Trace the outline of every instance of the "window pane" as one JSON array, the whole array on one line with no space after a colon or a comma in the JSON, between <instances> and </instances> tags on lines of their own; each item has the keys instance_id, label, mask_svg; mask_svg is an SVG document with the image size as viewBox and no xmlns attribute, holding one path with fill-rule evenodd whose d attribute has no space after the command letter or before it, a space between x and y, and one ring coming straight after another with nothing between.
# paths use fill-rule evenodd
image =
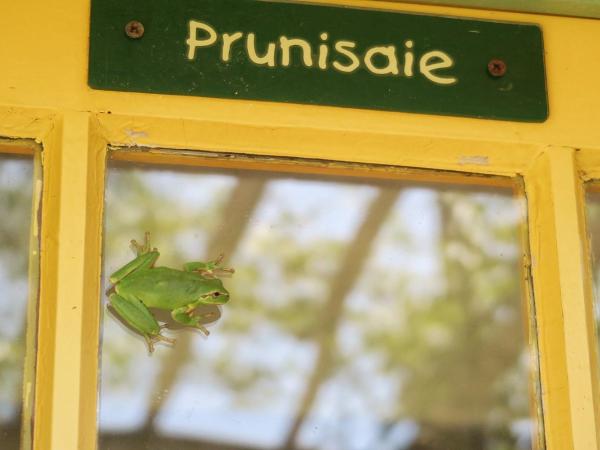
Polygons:
<instances>
[{"instance_id":1,"label":"window pane","mask_svg":"<svg viewBox=\"0 0 600 450\"><path fill-rule=\"evenodd\" d=\"M589 242L592 258L592 264L594 288L594 311L596 324L597 340L598 345L600 346L600 336L598 332L600 325L600 234L600 191L597 183L589 184L586 197L587 221Z\"/></svg>"},{"instance_id":2,"label":"window pane","mask_svg":"<svg viewBox=\"0 0 600 450\"><path fill-rule=\"evenodd\" d=\"M26 346L26 337L27 303L29 292L28 272L30 228L32 204L33 162L31 158L21 158L12 156L0 155L0 318L0 395L0 442L3 450L19 450L22 431L23 395L23 382ZM26 432L24 440L30 439Z\"/></svg>"},{"instance_id":3,"label":"window pane","mask_svg":"<svg viewBox=\"0 0 600 450\"><path fill-rule=\"evenodd\" d=\"M530 382L533 365L528 336L527 308L521 292L519 229L523 222L523 201L511 189L449 186L362 178L324 177L232 170L164 169L112 163L109 170L106 197L104 278L135 257L127 245L148 230L161 254L158 265L179 268L186 262L212 259L225 252L227 265L235 267L235 276L222 280L232 295L206 337L190 328L164 332L177 340L175 346L159 345L150 357L143 339L124 326L111 312L104 312L103 329L100 418L100 449L193 449L444 450L521 450L538 448L537 405Z\"/></svg>"}]
</instances>

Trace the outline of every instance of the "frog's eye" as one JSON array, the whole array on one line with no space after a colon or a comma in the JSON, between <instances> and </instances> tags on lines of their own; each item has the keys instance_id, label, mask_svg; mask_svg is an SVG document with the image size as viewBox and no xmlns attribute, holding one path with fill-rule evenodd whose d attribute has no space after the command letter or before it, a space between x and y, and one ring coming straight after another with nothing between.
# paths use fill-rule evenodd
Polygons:
<instances>
[{"instance_id":1,"label":"frog's eye","mask_svg":"<svg viewBox=\"0 0 600 450\"><path fill-rule=\"evenodd\" d=\"M214 292L213 292L212 296L215 298L219 297L221 294L220 292L216 291Z\"/></svg>"}]
</instances>

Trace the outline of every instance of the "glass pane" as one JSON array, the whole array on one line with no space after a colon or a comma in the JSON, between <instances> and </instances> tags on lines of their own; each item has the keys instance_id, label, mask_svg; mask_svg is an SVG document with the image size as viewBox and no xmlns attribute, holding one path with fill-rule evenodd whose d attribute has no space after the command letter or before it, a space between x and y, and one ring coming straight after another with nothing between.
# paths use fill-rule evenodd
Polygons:
<instances>
[{"instance_id":1,"label":"glass pane","mask_svg":"<svg viewBox=\"0 0 600 450\"><path fill-rule=\"evenodd\" d=\"M600 325L600 234L600 192L598 184L594 183L588 185L586 200L588 235L592 259L592 264L594 287L594 311L596 324L597 338L598 345L600 346L600 335L598 332Z\"/></svg>"},{"instance_id":2,"label":"glass pane","mask_svg":"<svg viewBox=\"0 0 600 450\"><path fill-rule=\"evenodd\" d=\"M151 356L143 339L105 310L103 324L100 418L100 449L184 449L446 450L537 450L539 435L535 412L532 353L528 337L527 308L521 292L519 229L524 220L523 201L511 189L449 186L362 178L323 177L234 170L166 169L111 163L107 179L104 278L134 258L127 243L149 231L161 255L157 265L180 268L184 262L212 259L224 252L226 265L236 268L234 277L222 279L231 296L205 338L198 330L182 329L164 332L178 340L174 346L158 345ZM109 302L103 291L102 304Z\"/></svg>"},{"instance_id":3,"label":"glass pane","mask_svg":"<svg viewBox=\"0 0 600 450\"><path fill-rule=\"evenodd\" d=\"M30 228L32 205L33 163L32 159L4 155L0 155L0 318L0 395L0 445L3 450L18 450L21 444L23 403L23 382L26 346L26 337L27 303L29 292L28 272Z\"/></svg>"}]
</instances>

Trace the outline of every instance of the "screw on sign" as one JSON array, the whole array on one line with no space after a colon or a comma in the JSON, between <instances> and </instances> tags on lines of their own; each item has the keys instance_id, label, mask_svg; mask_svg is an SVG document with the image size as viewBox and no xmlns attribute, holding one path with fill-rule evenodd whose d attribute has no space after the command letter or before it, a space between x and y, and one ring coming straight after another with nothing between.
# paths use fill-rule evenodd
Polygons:
<instances>
[{"instance_id":1,"label":"screw on sign","mask_svg":"<svg viewBox=\"0 0 600 450\"><path fill-rule=\"evenodd\" d=\"M138 21L134 20L129 22L128 22L125 27L125 32L128 37L132 39L138 39L142 37L144 33L144 27L142 23Z\"/></svg>"},{"instance_id":2,"label":"screw on sign","mask_svg":"<svg viewBox=\"0 0 600 450\"><path fill-rule=\"evenodd\" d=\"M505 75L507 70L507 68L506 64L503 60L497 59L492 59L488 64L488 72L494 77L501 77Z\"/></svg>"}]
</instances>

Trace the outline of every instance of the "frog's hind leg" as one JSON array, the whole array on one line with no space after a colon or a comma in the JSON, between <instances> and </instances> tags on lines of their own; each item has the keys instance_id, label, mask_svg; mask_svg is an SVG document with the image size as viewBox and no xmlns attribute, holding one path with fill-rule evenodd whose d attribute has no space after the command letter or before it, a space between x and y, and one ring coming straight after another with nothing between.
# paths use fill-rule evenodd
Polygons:
<instances>
[{"instance_id":1,"label":"frog's hind leg","mask_svg":"<svg viewBox=\"0 0 600 450\"><path fill-rule=\"evenodd\" d=\"M154 351L154 342L159 340L173 344L174 340L165 337L160 334L161 327L147 307L142 302L135 298L128 296L122 296L116 293L110 294L110 302L117 314L131 327L145 338L151 353Z\"/></svg>"},{"instance_id":2,"label":"frog's hind leg","mask_svg":"<svg viewBox=\"0 0 600 450\"><path fill-rule=\"evenodd\" d=\"M184 306L173 310L171 313L172 318L177 322L185 325L197 328L204 334L207 336L211 333L199 322L203 319L214 316L214 313L208 313L205 315L193 315L192 313L194 309L193 307L191 310L189 306Z\"/></svg>"},{"instance_id":3,"label":"frog's hind leg","mask_svg":"<svg viewBox=\"0 0 600 450\"><path fill-rule=\"evenodd\" d=\"M135 239L132 239L130 243L130 247L135 251L138 256L147 253L158 250L156 248L152 249L150 243L150 232L145 232L144 237L144 242L141 246Z\"/></svg>"},{"instance_id":4,"label":"frog's hind leg","mask_svg":"<svg viewBox=\"0 0 600 450\"><path fill-rule=\"evenodd\" d=\"M109 279L111 283L115 284L131 273L139 269L148 268L153 267L160 255L158 251L154 251L139 255L133 260L126 264L110 275Z\"/></svg>"}]
</instances>

